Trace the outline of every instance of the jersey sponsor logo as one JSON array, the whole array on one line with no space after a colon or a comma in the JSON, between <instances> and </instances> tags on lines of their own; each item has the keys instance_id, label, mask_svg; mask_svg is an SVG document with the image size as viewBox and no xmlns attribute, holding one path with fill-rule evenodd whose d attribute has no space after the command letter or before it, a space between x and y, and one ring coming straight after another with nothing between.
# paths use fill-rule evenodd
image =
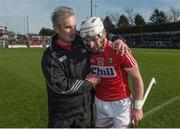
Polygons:
<instances>
[{"instance_id":1,"label":"jersey sponsor logo","mask_svg":"<svg viewBox=\"0 0 180 129\"><path fill-rule=\"evenodd\" d=\"M111 78L116 76L116 72L113 66L91 66L91 72L92 74L96 74L97 76L107 78Z\"/></svg>"},{"instance_id":2,"label":"jersey sponsor logo","mask_svg":"<svg viewBox=\"0 0 180 129\"><path fill-rule=\"evenodd\" d=\"M60 57L59 60L61 62L62 62L67 59L67 56L63 55L65 56Z\"/></svg>"}]
</instances>

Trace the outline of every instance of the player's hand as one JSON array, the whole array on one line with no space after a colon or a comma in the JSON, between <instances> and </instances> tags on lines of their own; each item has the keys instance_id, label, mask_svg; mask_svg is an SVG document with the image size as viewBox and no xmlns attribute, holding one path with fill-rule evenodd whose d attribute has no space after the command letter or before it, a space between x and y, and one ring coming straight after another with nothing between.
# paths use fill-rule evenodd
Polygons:
<instances>
[{"instance_id":1,"label":"player's hand","mask_svg":"<svg viewBox=\"0 0 180 129\"><path fill-rule=\"evenodd\" d=\"M93 86L97 85L100 81L101 80L100 77L97 76L93 74L88 74L85 78L85 80L93 84Z\"/></svg>"},{"instance_id":2,"label":"player's hand","mask_svg":"<svg viewBox=\"0 0 180 129\"><path fill-rule=\"evenodd\" d=\"M132 119L135 125L139 125L138 124L143 117L143 110L141 109L135 109L135 107L132 111Z\"/></svg>"},{"instance_id":3,"label":"player's hand","mask_svg":"<svg viewBox=\"0 0 180 129\"><path fill-rule=\"evenodd\" d=\"M132 53L131 49L125 44L127 43L124 43L124 41L120 39L115 40L112 44L113 51L114 49L116 52L116 54L121 54L122 57L124 54L129 52Z\"/></svg>"}]
</instances>

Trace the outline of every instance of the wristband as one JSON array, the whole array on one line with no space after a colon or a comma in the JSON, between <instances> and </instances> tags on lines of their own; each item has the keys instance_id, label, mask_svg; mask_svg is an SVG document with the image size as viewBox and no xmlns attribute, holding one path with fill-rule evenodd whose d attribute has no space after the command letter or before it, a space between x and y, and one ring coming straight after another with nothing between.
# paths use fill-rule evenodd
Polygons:
<instances>
[{"instance_id":1,"label":"wristband","mask_svg":"<svg viewBox=\"0 0 180 129\"><path fill-rule=\"evenodd\" d=\"M137 109L142 109L143 104L142 100L135 100L135 103L134 108Z\"/></svg>"}]
</instances>

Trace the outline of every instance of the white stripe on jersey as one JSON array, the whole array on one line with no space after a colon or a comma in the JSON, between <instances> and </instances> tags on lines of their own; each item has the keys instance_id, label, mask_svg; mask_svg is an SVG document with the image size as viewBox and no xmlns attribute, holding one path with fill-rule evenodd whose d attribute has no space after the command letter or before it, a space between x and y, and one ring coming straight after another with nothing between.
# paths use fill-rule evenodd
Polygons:
<instances>
[{"instance_id":1,"label":"white stripe on jersey","mask_svg":"<svg viewBox=\"0 0 180 129\"><path fill-rule=\"evenodd\" d=\"M130 62L133 67L136 63L135 59L131 56L133 55L127 53L126 55L125 53L125 55L128 59Z\"/></svg>"},{"instance_id":2,"label":"white stripe on jersey","mask_svg":"<svg viewBox=\"0 0 180 129\"><path fill-rule=\"evenodd\" d=\"M134 62L135 65L137 63L135 59L132 54L128 53L130 54L128 54Z\"/></svg>"}]
</instances>

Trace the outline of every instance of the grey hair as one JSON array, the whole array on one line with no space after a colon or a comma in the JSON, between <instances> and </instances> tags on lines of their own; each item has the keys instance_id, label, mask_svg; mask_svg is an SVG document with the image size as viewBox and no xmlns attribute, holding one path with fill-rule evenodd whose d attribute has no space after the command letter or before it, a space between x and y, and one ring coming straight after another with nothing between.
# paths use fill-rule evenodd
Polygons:
<instances>
[{"instance_id":1,"label":"grey hair","mask_svg":"<svg viewBox=\"0 0 180 129\"><path fill-rule=\"evenodd\" d=\"M63 17L66 18L72 16L76 15L75 14L75 12L73 8L65 6L58 6L54 11L51 16L51 18L53 26L54 26L58 25L59 21L58 22L59 17Z\"/></svg>"}]
</instances>

